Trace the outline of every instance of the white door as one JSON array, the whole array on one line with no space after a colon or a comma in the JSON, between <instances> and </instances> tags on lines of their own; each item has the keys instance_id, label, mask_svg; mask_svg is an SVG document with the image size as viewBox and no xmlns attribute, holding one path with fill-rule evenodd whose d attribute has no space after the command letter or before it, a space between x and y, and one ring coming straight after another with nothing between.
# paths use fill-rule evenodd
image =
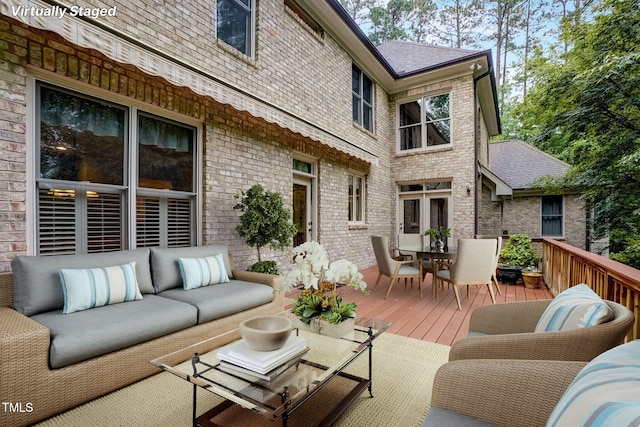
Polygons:
<instances>
[{"instance_id":1,"label":"white door","mask_svg":"<svg viewBox=\"0 0 640 427\"><path fill-rule=\"evenodd\" d=\"M416 196L401 196L400 200L399 225L399 234L419 234L423 228L423 217L421 212L422 196L414 197Z\"/></svg>"},{"instance_id":2,"label":"white door","mask_svg":"<svg viewBox=\"0 0 640 427\"><path fill-rule=\"evenodd\" d=\"M294 237L293 246L297 246L305 242L313 240L314 230L313 199L312 180L304 177L295 176L293 182L293 222L297 229L297 233Z\"/></svg>"}]
</instances>

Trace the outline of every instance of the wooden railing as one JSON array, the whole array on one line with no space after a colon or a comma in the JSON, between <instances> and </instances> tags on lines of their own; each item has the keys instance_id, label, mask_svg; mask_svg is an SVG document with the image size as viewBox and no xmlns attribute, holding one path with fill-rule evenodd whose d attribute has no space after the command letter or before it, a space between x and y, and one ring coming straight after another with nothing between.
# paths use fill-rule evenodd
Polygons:
<instances>
[{"instance_id":1,"label":"wooden railing","mask_svg":"<svg viewBox=\"0 0 640 427\"><path fill-rule=\"evenodd\" d=\"M552 239L543 238L543 271L545 283L554 295L572 286L583 283L587 284L602 298L622 304L631 310L634 314L636 319L633 327L627 337L627 341L640 338L640 270Z\"/></svg>"}]
</instances>

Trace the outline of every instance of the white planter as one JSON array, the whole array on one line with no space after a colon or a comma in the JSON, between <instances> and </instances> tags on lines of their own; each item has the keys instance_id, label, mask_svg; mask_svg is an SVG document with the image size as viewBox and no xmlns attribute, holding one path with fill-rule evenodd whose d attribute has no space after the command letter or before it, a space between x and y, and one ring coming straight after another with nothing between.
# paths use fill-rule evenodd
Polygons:
<instances>
[{"instance_id":1,"label":"white planter","mask_svg":"<svg viewBox=\"0 0 640 427\"><path fill-rule=\"evenodd\" d=\"M338 324L334 324L315 318L308 324L301 321L298 317L291 313L292 326L301 330L309 331L323 335L339 338L347 335L354 331L354 319L350 318Z\"/></svg>"}]
</instances>

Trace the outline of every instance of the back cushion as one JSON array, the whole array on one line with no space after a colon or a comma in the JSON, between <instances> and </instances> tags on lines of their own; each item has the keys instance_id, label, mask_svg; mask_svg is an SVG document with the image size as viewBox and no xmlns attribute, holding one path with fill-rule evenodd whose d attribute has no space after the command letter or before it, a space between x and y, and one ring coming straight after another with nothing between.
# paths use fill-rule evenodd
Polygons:
<instances>
[{"instance_id":1,"label":"back cushion","mask_svg":"<svg viewBox=\"0 0 640 427\"><path fill-rule=\"evenodd\" d=\"M580 284L563 291L554 298L546 309L536 325L535 332L547 332L577 329L596 325L607 322L611 319L613 313L610 307L593 291L585 284Z\"/></svg>"},{"instance_id":2,"label":"back cushion","mask_svg":"<svg viewBox=\"0 0 640 427\"><path fill-rule=\"evenodd\" d=\"M59 269L77 269L101 267L106 267L135 262L136 277L141 294L155 293L151 278L150 265L150 251L147 247L140 249L92 254L72 255L40 256L19 256L13 259L12 263L13 281L13 298L14 308L19 312L27 316L45 312L63 309L64 301L63 291L59 273Z\"/></svg>"},{"instance_id":3,"label":"back cushion","mask_svg":"<svg viewBox=\"0 0 640 427\"><path fill-rule=\"evenodd\" d=\"M556 406L547 423L547 427L582 426L638 426L640 419L640 340L636 340L614 348L596 357L583 368L567 389Z\"/></svg>"},{"instance_id":4,"label":"back cushion","mask_svg":"<svg viewBox=\"0 0 640 427\"><path fill-rule=\"evenodd\" d=\"M151 273L156 293L179 287L183 287L183 281L178 261L178 258L197 258L217 255L221 254L228 277L233 279L229 261L227 245L223 244L217 244L213 245L179 248L151 248Z\"/></svg>"}]
</instances>

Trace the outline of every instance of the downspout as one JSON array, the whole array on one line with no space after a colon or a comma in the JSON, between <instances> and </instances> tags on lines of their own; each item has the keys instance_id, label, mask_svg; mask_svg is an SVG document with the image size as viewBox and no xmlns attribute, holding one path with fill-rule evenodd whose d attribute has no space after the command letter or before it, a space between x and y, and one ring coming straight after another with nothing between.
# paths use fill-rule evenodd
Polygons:
<instances>
[{"instance_id":1,"label":"downspout","mask_svg":"<svg viewBox=\"0 0 640 427\"><path fill-rule=\"evenodd\" d=\"M477 77L474 77L473 91L474 105L474 121L473 125L474 129L474 235L478 235L479 221L479 212L478 214L479 207L478 184L480 180L479 173L479 161L478 157L480 140L479 139L479 133L478 129L479 121L477 91L478 93L477 85L480 80L491 74L491 68L488 71Z\"/></svg>"}]
</instances>

